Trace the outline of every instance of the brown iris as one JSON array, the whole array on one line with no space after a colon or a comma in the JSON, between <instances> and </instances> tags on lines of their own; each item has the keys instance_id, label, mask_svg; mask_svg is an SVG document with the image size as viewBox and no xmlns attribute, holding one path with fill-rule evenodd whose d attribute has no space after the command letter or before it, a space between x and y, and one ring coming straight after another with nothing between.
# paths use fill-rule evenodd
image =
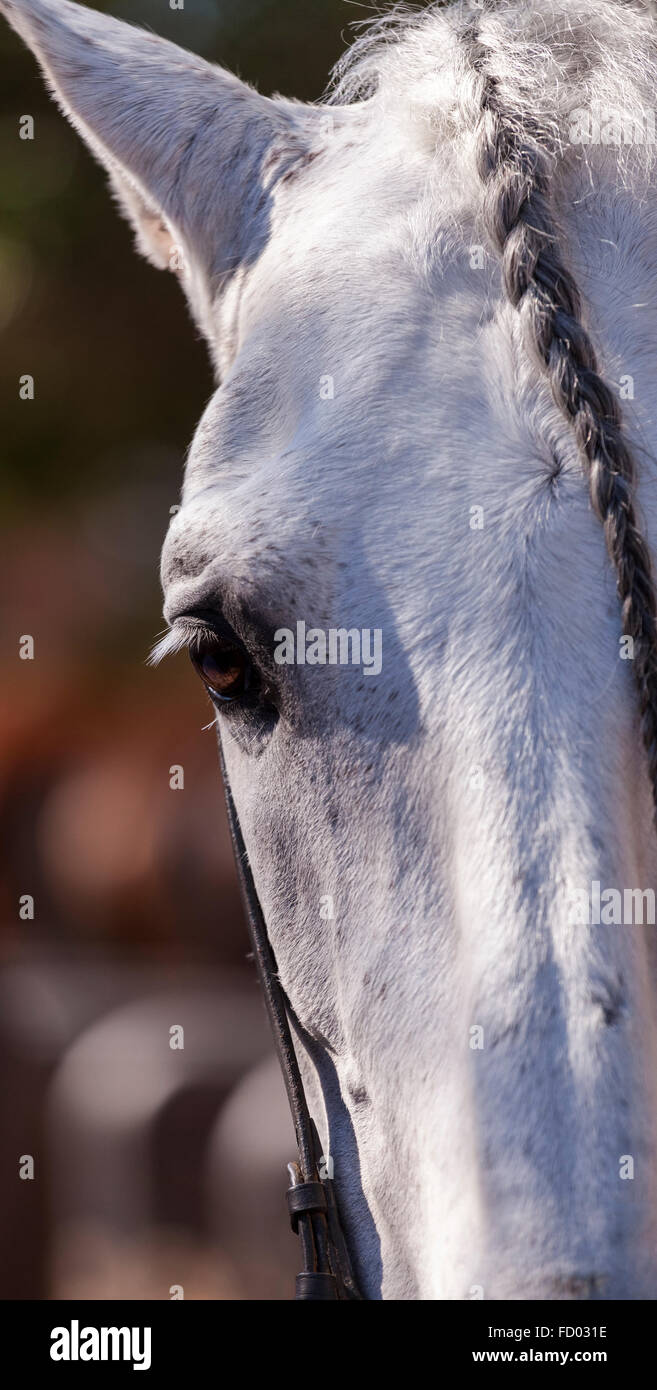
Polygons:
<instances>
[{"instance_id":1,"label":"brown iris","mask_svg":"<svg viewBox=\"0 0 657 1390\"><path fill-rule=\"evenodd\" d=\"M192 662L212 698L227 701L238 699L245 693L248 685L249 663L246 655L239 647L214 643L204 649L191 653Z\"/></svg>"}]
</instances>

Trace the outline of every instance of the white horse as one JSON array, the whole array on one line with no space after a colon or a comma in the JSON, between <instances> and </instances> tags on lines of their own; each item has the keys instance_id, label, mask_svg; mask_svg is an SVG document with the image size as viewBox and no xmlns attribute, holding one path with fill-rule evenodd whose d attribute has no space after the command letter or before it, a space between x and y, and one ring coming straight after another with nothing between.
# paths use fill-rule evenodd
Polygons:
<instances>
[{"instance_id":1,"label":"white horse","mask_svg":"<svg viewBox=\"0 0 657 1390\"><path fill-rule=\"evenodd\" d=\"M177 271L216 364L218 384L191 447L182 502L163 549L168 651L187 645L214 695L230 779L284 989L313 1046L304 1064L362 1289L368 1299L655 1298L657 1291L657 966L650 906L656 883L652 793L655 758L654 596L637 504L649 539L657 540L653 458L657 435L657 217L654 118L657 52L650 9L620 0L488 0L393 15L355 43L332 98L319 107L265 98L232 76L167 42L66 0L0 0L0 9L34 50L61 105L105 167L147 257ZM380 633L383 668L370 671L357 643ZM274 654L295 639L294 661Z\"/></svg>"}]
</instances>

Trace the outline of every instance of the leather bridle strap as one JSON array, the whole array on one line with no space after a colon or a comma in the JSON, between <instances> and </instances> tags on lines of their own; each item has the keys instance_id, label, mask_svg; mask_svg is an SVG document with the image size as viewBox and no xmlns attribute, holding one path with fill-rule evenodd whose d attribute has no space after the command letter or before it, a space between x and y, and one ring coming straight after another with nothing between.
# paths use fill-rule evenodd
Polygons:
<instances>
[{"instance_id":1,"label":"leather bridle strap","mask_svg":"<svg viewBox=\"0 0 657 1390\"><path fill-rule=\"evenodd\" d=\"M309 1112L290 1028L290 1007L279 980L276 963L265 924L229 783L220 743L220 762L226 798L228 819L257 971L264 996L296 1133L299 1159L287 1167L292 1181L286 1195L292 1227L299 1237L303 1254L303 1269L296 1279L296 1299L305 1301L360 1299L339 1217L332 1179L320 1175L318 1164L321 1154L317 1131Z\"/></svg>"}]
</instances>

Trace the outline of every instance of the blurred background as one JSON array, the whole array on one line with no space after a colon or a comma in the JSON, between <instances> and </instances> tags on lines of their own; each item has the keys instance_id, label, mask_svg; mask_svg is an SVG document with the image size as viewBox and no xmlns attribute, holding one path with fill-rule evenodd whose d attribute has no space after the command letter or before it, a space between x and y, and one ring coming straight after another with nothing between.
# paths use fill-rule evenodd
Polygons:
<instances>
[{"instance_id":1,"label":"blurred background","mask_svg":"<svg viewBox=\"0 0 657 1390\"><path fill-rule=\"evenodd\" d=\"M0 1298L223 1299L289 1298L299 1256L284 1213L285 1164L295 1147L246 941L225 821L214 733L205 731L209 710L184 655L152 671L144 661L162 625L157 557L179 490L185 452L212 387L211 372L173 276L155 271L133 253L131 231L115 212L101 171L50 101L30 54L2 23L0 250L2 581L0 980ZM265 92L316 100L333 64L353 36L348 25L372 15L372 5L343 0L189 0L173 12L167 0L113 0L95 7L137 22L231 68ZM19 116L35 117L35 140L18 139ZM34 376L35 400L19 400L19 377ZM169 788L171 766L184 767L184 790ZM20 640L34 640L34 659L19 659Z\"/></svg>"}]
</instances>

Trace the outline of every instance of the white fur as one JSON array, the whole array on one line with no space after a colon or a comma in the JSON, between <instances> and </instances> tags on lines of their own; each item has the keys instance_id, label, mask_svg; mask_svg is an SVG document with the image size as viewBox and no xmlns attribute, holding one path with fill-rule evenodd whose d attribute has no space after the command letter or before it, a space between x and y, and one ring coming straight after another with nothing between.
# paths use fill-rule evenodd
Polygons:
<instances>
[{"instance_id":1,"label":"white fur","mask_svg":"<svg viewBox=\"0 0 657 1390\"><path fill-rule=\"evenodd\" d=\"M279 723L270 735L231 713L221 723L229 774L283 983L312 1044L307 1065L363 1287L368 1298L501 1299L657 1296L657 1018L654 928L571 926L568 895L595 880L614 887L655 887L655 842L630 664L619 660L620 616L601 531L592 514L574 440L522 348L492 252L473 269L470 248L481 243L481 188L473 166L471 98L457 33L462 7L407 17L361 48L331 110L267 102L225 75L151 38L59 0L0 0L0 7L36 50L65 106L113 169L185 242L197 291L192 297L223 375L191 449L182 501L162 557L167 617L173 625L193 607L222 611L265 666L271 657L260 631L295 624L383 628L383 675L367 682L351 667L286 669ZM652 541L657 527L654 481L657 270L653 151L567 146L554 194L608 379L635 378L626 418L642 464L641 502ZM560 134L572 108L595 99L638 111L654 103L655 47L651 22L639 7L603 0L549 0L542 6L509 1L481 19L510 102ZM140 103L151 81L153 121L144 128ZM635 1180L620 1180L620 1156L634 1156ZM199 120L192 171L180 160ZM470 1050L472 1026L484 1027L485 1049ZM471 507L484 508L484 530L470 529ZM326 894L335 900L334 919L319 916ZM322 399L320 381L333 377L334 399ZM222 118L204 120L209 92ZM213 205L211 167L223 194Z\"/></svg>"}]
</instances>

